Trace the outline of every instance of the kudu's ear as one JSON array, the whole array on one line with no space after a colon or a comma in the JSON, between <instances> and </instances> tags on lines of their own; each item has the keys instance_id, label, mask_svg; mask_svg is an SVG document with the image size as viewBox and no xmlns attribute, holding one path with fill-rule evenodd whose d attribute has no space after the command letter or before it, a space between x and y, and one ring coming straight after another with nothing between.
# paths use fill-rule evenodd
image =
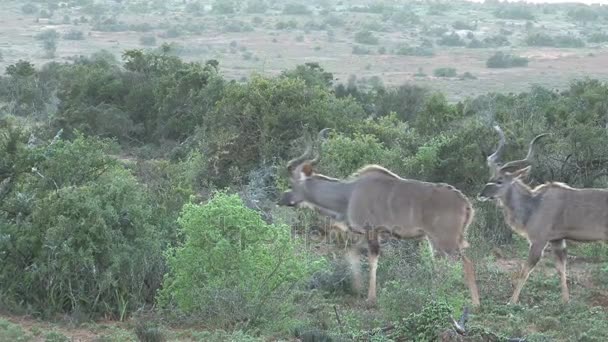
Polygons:
<instances>
[{"instance_id":1,"label":"kudu's ear","mask_svg":"<svg viewBox=\"0 0 608 342\"><path fill-rule=\"evenodd\" d=\"M302 172L306 177L310 177L312 175L313 171L313 166L309 163L307 163L302 166Z\"/></svg>"}]
</instances>

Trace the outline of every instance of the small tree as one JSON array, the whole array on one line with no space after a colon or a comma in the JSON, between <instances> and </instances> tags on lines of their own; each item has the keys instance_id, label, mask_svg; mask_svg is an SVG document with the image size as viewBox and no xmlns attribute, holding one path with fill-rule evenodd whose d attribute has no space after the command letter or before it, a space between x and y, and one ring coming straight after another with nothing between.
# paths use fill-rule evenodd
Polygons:
<instances>
[{"instance_id":1,"label":"small tree","mask_svg":"<svg viewBox=\"0 0 608 342\"><path fill-rule=\"evenodd\" d=\"M374 36L372 32L367 30L365 31L360 31L356 33L354 39L357 43L371 45L375 45L379 43L379 39L378 38Z\"/></svg>"},{"instance_id":2,"label":"small tree","mask_svg":"<svg viewBox=\"0 0 608 342\"><path fill-rule=\"evenodd\" d=\"M437 77L456 77L457 75L456 69L454 68L448 67L444 67L442 68L438 68L434 70L433 74Z\"/></svg>"},{"instance_id":3,"label":"small tree","mask_svg":"<svg viewBox=\"0 0 608 342\"><path fill-rule=\"evenodd\" d=\"M178 222L185 239L184 244L167 252L169 272L165 278L163 288L159 294L159 302L165 306L174 304L183 311L203 315L208 323L222 327L231 325L237 322L249 321L251 325L259 325L272 322L275 326L293 310L290 287L301 280L320 264L307 259L307 253L298 248L297 242L291 239L289 226L279 224L266 225L258 213L246 207L238 195L217 191L205 205L185 204Z\"/></svg>"},{"instance_id":4,"label":"small tree","mask_svg":"<svg viewBox=\"0 0 608 342\"><path fill-rule=\"evenodd\" d=\"M525 57L516 56L511 54L506 54L502 52L497 52L486 61L486 66L489 68L505 68L520 67L524 67L528 65L529 60Z\"/></svg>"}]
</instances>

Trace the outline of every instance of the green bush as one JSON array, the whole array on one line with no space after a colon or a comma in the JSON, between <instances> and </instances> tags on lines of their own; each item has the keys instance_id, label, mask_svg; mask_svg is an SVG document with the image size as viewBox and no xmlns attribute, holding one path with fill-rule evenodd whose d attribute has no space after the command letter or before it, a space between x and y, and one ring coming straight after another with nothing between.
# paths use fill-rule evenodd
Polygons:
<instances>
[{"instance_id":1,"label":"green bush","mask_svg":"<svg viewBox=\"0 0 608 342\"><path fill-rule=\"evenodd\" d=\"M555 37L555 44L557 47L564 48L581 48L585 46L585 42L580 38L574 36L568 35L559 35Z\"/></svg>"},{"instance_id":2,"label":"green bush","mask_svg":"<svg viewBox=\"0 0 608 342\"><path fill-rule=\"evenodd\" d=\"M78 30L73 29L67 32L63 35L63 39L68 40L83 40L84 38L84 34L83 32Z\"/></svg>"},{"instance_id":3,"label":"green bush","mask_svg":"<svg viewBox=\"0 0 608 342\"><path fill-rule=\"evenodd\" d=\"M117 166L113 159L103 153L109 149L108 143L79 135L71 142L59 139L50 145L23 151L20 159L30 161L31 171L13 175L12 191L8 193L0 206L0 224L4 238L0 240L0 255L4 256L0 280L3 284L1 297L41 314L50 315L59 313L112 316L123 320L130 312L144 304L151 304L163 274L163 263L161 251L163 235L155 223L155 216L145 191L127 171Z\"/></svg>"},{"instance_id":4,"label":"green bush","mask_svg":"<svg viewBox=\"0 0 608 342\"><path fill-rule=\"evenodd\" d=\"M26 342L32 341L34 337L22 330L21 327L8 321L4 319L0 319L0 340L3 341Z\"/></svg>"},{"instance_id":5,"label":"green bush","mask_svg":"<svg viewBox=\"0 0 608 342\"><path fill-rule=\"evenodd\" d=\"M458 20L452 23L452 27L456 30L475 30L477 26L469 24L463 21Z\"/></svg>"},{"instance_id":6,"label":"green bush","mask_svg":"<svg viewBox=\"0 0 608 342\"><path fill-rule=\"evenodd\" d=\"M38 11L38 7L34 4L30 3L26 3L21 7L22 13L27 14L36 14Z\"/></svg>"},{"instance_id":7,"label":"green bush","mask_svg":"<svg viewBox=\"0 0 608 342\"><path fill-rule=\"evenodd\" d=\"M284 5L283 12L284 15L307 15L311 13L307 6L305 4L299 3L288 3Z\"/></svg>"},{"instance_id":8,"label":"green bush","mask_svg":"<svg viewBox=\"0 0 608 342\"><path fill-rule=\"evenodd\" d=\"M523 20L534 20L535 17L529 6L517 4L504 4L494 11L494 15L498 18L502 19Z\"/></svg>"},{"instance_id":9,"label":"green bush","mask_svg":"<svg viewBox=\"0 0 608 342\"><path fill-rule=\"evenodd\" d=\"M445 35L440 39L437 42L437 44L445 46L465 46L465 41L461 39L459 35L454 32L448 35Z\"/></svg>"},{"instance_id":10,"label":"green bush","mask_svg":"<svg viewBox=\"0 0 608 342\"><path fill-rule=\"evenodd\" d=\"M539 33L536 33L528 35L525 40L525 43L529 46L550 47L555 46L555 39L551 36L545 33Z\"/></svg>"},{"instance_id":11,"label":"green bush","mask_svg":"<svg viewBox=\"0 0 608 342\"><path fill-rule=\"evenodd\" d=\"M412 47L408 45L403 45L396 49L395 54L399 55L408 56L433 56L434 52L432 47L420 46Z\"/></svg>"},{"instance_id":12,"label":"green bush","mask_svg":"<svg viewBox=\"0 0 608 342\"><path fill-rule=\"evenodd\" d=\"M608 42L608 34L603 32L596 32L589 35L588 40L591 43L603 43Z\"/></svg>"},{"instance_id":13,"label":"green bush","mask_svg":"<svg viewBox=\"0 0 608 342\"><path fill-rule=\"evenodd\" d=\"M442 68L438 68L433 71L434 76L437 77L456 77L457 75L456 69L454 68L448 67L444 67Z\"/></svg>"},{"instance_id":14,"label":"green bush","mask_svg":"<svg viewBox=\"0 0 608 342\"><path fill-rule=\"evenodd\" d=\"M373 35L374 34L370 31L360 31L355 34L354 38L355 42L360 43L358 44L376 45L379 43L379 39Z\"/></svg>"},{"instance_id":15,"label":"green bush","mask_svg":"<svg viewBox=\"0 0 608 342\"><path fill-rule=\"evenodd\" d=\"M594 8L587 6L576 6L578 7L568 10L567 15L569 19L576 21L586 22L590 21L594 21L600 18L600 14Z\"/></svg>"},{"instance_id":16,"label":"green bush","mask_svg":"<svg viewBox=\"0 0 608 342\"><path fill-rule=\"evenodd\" d=\"M380 164L398 173L401 166L401 158L398 150L386 148L374 135L355 133L352 138L342 135L336 137L328 140L323 146L322 159L320 163L320 169L323 173L333 176L331 177L345 178L367 164Z\"/></svg>"},{"instance_id":17,"label":"green bush","mask_svg":"<svg viewBox=\"0 0 608 342\"><path fill-rule=\"evenodd\" d=\"M140 37L140 44L144 45L145 46L152 46L156 45L156 37L152 35L148 35Z\"/></svg>"},{"instance_id":18,"label":"green bush","mask_svg":"<svg viewBox=\"0 0 608 342\"><path fill-rule=\"evenodd\" d=\"M528 65L529 60L525 57L516 56L511 54L507 54L499 51L490 57L486 62L486 66L489 68L505 68L520 67L524 67Z\"/></svg>"},{"instance_id":19,"label":"green bush","mask_svg":"<svg viewBox=\"0 0 608 342\"><path fill-rule=\"evenodd\" d=\"M217 327L228 327L239 322L247 322L250 327L264 325L278 327L287 323L294 309L291 287L303 280L320 264L309 258L296 241L292 240L289 227L282 224L266 224L258 213L246 207L238 195L216 192L205 205L186 204L178 221L185 243L167 252L169 272L165 278L163 288L159 294L160 304L166 306L173 303L182 311L203 316L207 325L212 324Z\"/></svg>"}]
</instances>

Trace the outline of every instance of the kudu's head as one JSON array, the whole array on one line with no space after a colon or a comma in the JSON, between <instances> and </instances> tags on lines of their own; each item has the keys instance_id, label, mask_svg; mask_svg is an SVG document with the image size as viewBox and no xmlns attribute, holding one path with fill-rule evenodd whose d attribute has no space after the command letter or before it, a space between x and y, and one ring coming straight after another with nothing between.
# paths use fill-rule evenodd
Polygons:
<instances>
[{"instance_id":1,"label":"kudu's head","mask_svg":"<svg viewBox=\"0 0 608 342\"><path fill-rule=\"evenodd\" d=\"M291 189L282 193L277 204L280 206L297 206L305 200L305 195L304 182L314 174L314 168L320 159L320 147L315 158L310 159L313 149L313 144L308 136L306 148L302 155L289 161L287 165L287 170L289 173L289 180ZM325 128L318 133L317 143L320 143L325 138L330 128Z\"/></svg>"},{"instance_id":2,"label":"kudu's head","mask_svg":"<svg viewBox=\"0 0 608 342\"><path fill-rule=\"evenodd\" d=\"M531 169L531 159L533 152L533 148L536 142L541 138L550 134L548 133L539 134L530 141L527 155L524 159L512 161L502 164L500 160L505 148L506 141L504 133L497 124L494 128L500 136L499 146L496 151L487 158L487 162L491 175L489 180L478 196L479 200L483 201L497 198L502 196L514 182L522 180L528 176Z\"/></svg>"}]
</instances>

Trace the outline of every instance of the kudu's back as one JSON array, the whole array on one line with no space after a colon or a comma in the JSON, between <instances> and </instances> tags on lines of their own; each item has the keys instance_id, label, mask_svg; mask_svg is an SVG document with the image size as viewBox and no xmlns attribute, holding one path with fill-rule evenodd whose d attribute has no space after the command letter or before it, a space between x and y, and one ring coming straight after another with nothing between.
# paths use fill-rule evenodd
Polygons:
<instances>
[{"instance_id":1,"label":"kudu's back","mask_svg":"<svg viewBox=\"0 0 608 342\"><path fill-rule=\"evenodd\" d=\"M562 184L554 184L538 195L542 197L541 204L544 210L538 210L535 223L539 229L547 229L551 231L548 235L549 240L564 238L580 241L608 240L608 189L574 189Z\"/></svg>"},{"instance_id":2,"label":"kudu's back","mask_svg":"<svg viewBox=\"0 0 608 342\"><path fill-rule=\"evenodd\" d=\"M388 230L394 234L405 238L427 235L441 249L450 252L464 245L464 233L473 216L473 210L470 201L458 190L447 184L425 182L400 178L391 174L380 171L370 171L361 175L357 181L349 204L348 213L351 224L365 229L381 227Z\"/></svg>"}]
</instances>

